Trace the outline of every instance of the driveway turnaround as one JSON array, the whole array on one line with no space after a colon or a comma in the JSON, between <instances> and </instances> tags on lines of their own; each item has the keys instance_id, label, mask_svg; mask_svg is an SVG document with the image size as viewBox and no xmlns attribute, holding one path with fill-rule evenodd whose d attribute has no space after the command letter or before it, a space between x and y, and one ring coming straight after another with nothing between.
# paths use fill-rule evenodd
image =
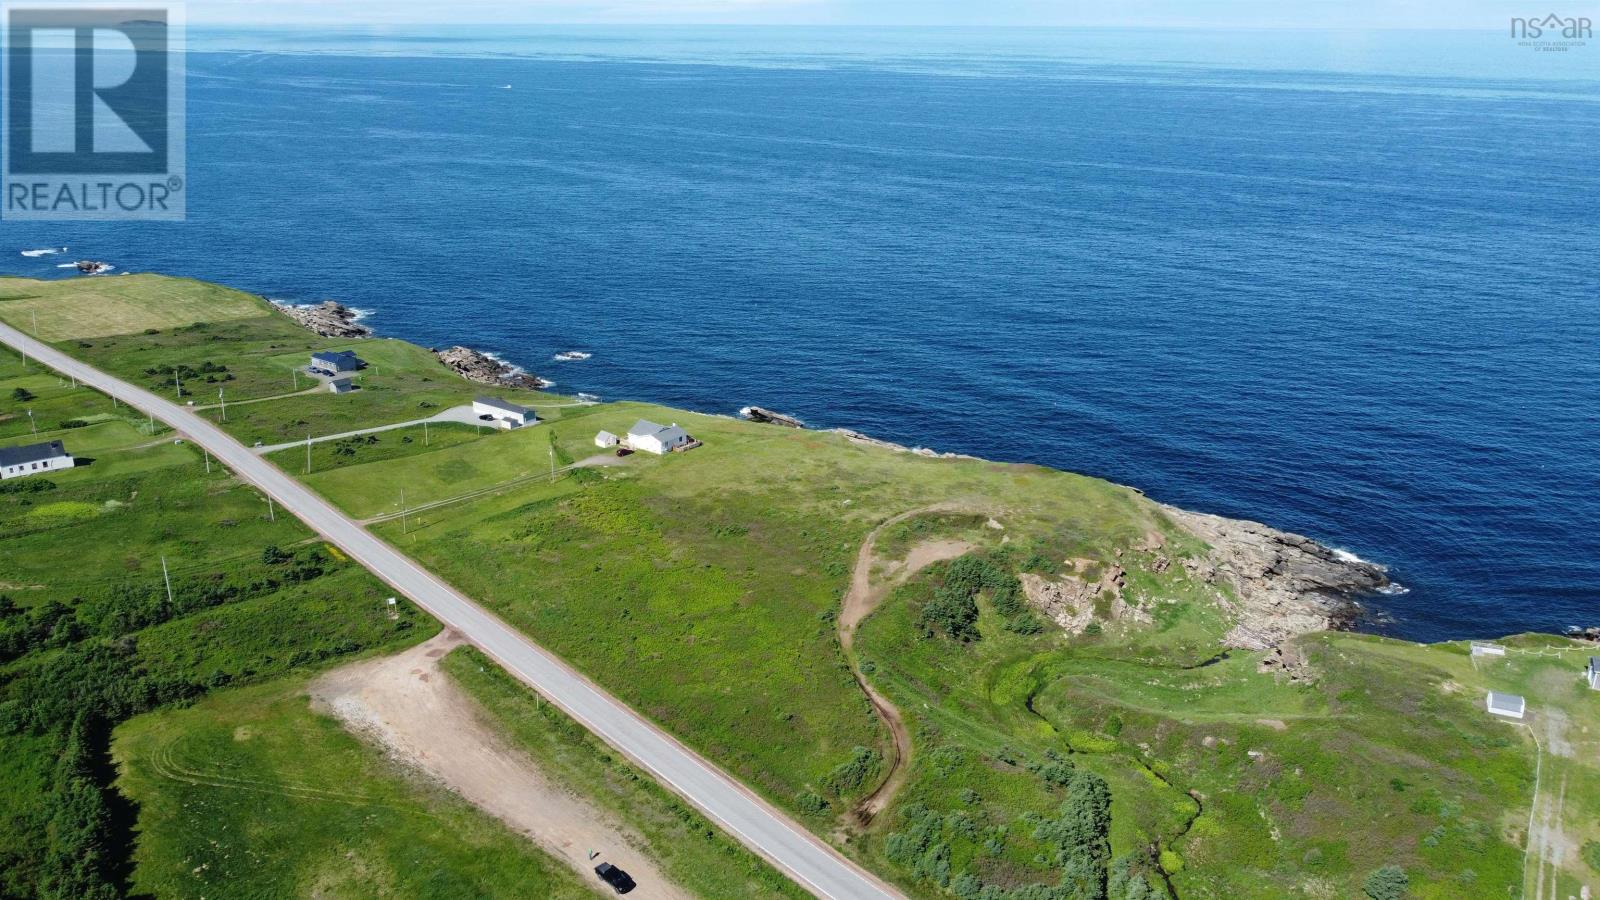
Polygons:
<instances>
[{"instance_id":1,"label":"driveway turnaround","mask_svg":"<svg viewBox=\"0 0 1600 900\"><path fill-rule=\"evenodd\" d=\"M344 515L327 502L191 410L95 369L6 325L0 324L0 340L31 358L165 422L210 453L236 473L448 627L456 629L474 645L681 796L735 837L820 898L889 898L899 894L792 821L782 813L555 657Z\"/></svg>"}]
</instances>

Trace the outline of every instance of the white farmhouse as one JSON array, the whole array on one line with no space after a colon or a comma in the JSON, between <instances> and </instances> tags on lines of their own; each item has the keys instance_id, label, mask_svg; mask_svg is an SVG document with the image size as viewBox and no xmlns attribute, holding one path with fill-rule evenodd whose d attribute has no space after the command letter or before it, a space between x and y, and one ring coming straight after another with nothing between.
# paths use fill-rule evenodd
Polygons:
<instances>
[{"instance_id":1,"label":"white farmhouse","mask_svg":"<svg viewBox=\"0 0 1600 900\"><path fill-rule=\"evenodd\" d=\"M1486 706L1489 713L1511 719L1520 720L1524 718L1525 712L1525 699L1521 696L1490 691L1487 695Z\"/></svg>"},{"instance_id":2,"label":"white farmhouse","mask_svg":"<svg viewBox=\"0 0 1600 900\"><path fill-rule=\"evenodd\" d=\"M629 447L636 451L661 455L681 448L691 443L692 439L682 428L675 424L664 426L645 420L639 420L629 431L627 437Z\"/></svg>"},{"instance_id":3,"label":"white farmhouse","mask_svg":"<svg viewBox=\"0 0 1600 900\"><path fill-rule=\"evenodd\" d=\"M538 422L535 410L492 397L480 396L473 401L473 412L481 419L494 422L499 428L511 429Z\"/></svg>"},{"instance_id":4,"label":"white farmhouse","mask_svg":"<svg viewBox=\"0 0 1600 900\"><path fill-rule=\"evenodd\" d=\"M16 447L0 448L0 480L8 479L57 470L72 468L75 464L74 458L66 452L60 440Z\"/></svg>"},{"instance_id":5,"label":"white farmhouse","mask_svg":"<svg viewBox=\"0 0 1600 900\"><path fill-rule=\"evenodd\" d=\"M596 434L594 441L596 446L600 448L611 448L615 447L619 444L619 440L618 436L608 431L602 430Z\"/></svg>"}]
</instances>

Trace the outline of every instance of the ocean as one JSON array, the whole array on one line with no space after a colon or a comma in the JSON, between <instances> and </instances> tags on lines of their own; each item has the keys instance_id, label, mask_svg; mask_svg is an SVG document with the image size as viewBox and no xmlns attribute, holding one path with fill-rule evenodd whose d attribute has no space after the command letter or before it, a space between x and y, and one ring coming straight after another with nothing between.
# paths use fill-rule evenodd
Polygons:
<instances>
[{"instance_id":1,"label":"ocean","mask_svg":"<svg viewBox=\"0 0 1600 900\"><path fill-rule=\"evenodd\" d=\"M1408 592L1373 598L1371 629L1422 641L1600 624L1600 171L1600 46L1536 53L1497 33L1232 33L1113 30L455 29L446 31L194 32L189 60L189 211L186 223L0 223L0 272L58 278L66 258L211 279L295 303L332 298L369 312L375 329L427 345L464 343L495 352L573 391L731 414L750 403L910 445L1060 467L1130 484L1167 503L1282 526L1386 566ZM65 245L68 256L25 258L18 251ZM551 360L572 349L594 353L582 363Z\"/></svg>"}]
</instances>

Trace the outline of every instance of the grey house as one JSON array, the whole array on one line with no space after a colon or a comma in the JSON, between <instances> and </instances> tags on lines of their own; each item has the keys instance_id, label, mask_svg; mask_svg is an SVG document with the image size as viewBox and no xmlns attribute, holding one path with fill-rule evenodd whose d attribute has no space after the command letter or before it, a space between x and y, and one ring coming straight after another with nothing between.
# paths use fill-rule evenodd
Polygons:
<instances>
[{"instance_id":1,"label":"grey house","mask_svg":"<svg viewBox=\"0 0 1600 900\"><path fill-rule=\"evenodd\" d=\"M353 372L358 371L366 366L366 362L362 360L352 351L322 351L311 354L310 370L331 375L347 372Z\"/></svg>"}]
</instances>

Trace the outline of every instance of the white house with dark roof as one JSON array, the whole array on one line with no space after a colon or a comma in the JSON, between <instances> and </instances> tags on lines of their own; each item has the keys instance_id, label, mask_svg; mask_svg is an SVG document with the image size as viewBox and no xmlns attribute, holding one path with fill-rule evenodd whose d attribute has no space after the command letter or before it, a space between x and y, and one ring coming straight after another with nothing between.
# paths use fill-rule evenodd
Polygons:
<instances>
[{"instance_id":1,"label":"white house with dark roof","mask_svg":"<svg viewBox=\"0 0 1600 900\"><path fill-rule=\"evenodd\" d=\"M1495 715L1516 720L1524 719L1526 705L1523 696L1500 693L1491 691L1487 693L1486 706L1488 712Z\"/></svg>"},{"instance_id":2,"label":"white house with dark roof","mask_svg":"<svg viewBox=\"0 0 1600 900\"><path fill-rule=\"evenodd\" d=\"M481 396L474 399L473 412L481 419L494 422L499 428L511 429L538 422L535 410L493 397Z\"/></svg>"},{"instance_id":3,"label":"white house with dark roof","mask_svg":"<svg viewBox=\"0 0 1600 900\"><path fill-rule=\"evenodd\" d=\"M337 377L329 380L328 385L330 392L337 394L342 394L351 392L355 389L351 378L347 377Z\"/></svg>"},{"instance_id":4,"label":"white house with dark roof","mask_svg":"<svg viewBox=\"0 0 1600 900\"><path fill-rule=\"evenodd\" d=\"M14 447L0 448L0 480L22 477L52 471L72 468L75 464L74 458L66 451L61 440Z\"/></svg>"},{"instance_id":5,"label":"white house with dark roof","mask_svg":"<svg viewBox=\"0 0 1600 900\"><path fill-rule=\"evenodd\" d=\"M641 419L629 431L627 437L629 447L636 451L661 455L684 447L692 442L692 438L680 427L676 424L665 426Z\"/></svg>"}]
</instances>

